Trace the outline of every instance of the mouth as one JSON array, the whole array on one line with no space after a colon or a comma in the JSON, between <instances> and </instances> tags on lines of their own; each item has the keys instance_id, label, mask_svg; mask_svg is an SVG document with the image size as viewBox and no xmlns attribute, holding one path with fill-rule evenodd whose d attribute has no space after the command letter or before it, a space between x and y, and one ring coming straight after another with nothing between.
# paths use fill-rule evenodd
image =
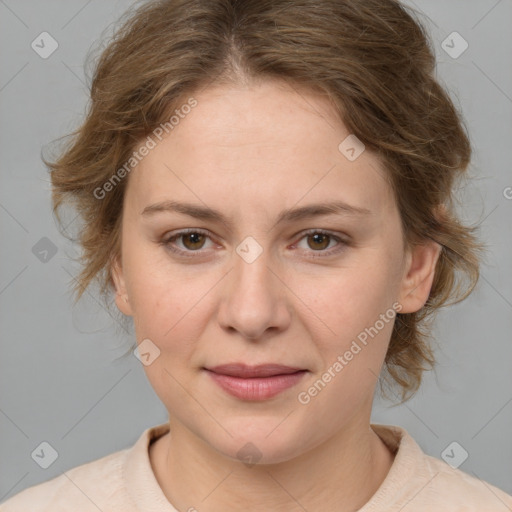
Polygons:
<instances>
[{"instance_id":1,"label":"mouth","mask_svg":"<svg viewBox=\"0 0 512 512\"><path fill-rule=\"evenodd\" d=\"M232 363L204 369L216 384L227 393L239 399L253 401L269 399L294 386L300 381L307 372L306 369L276 364L268 364L252 366L241 363Z\"/></svg>"},{"instance_id":2,"label":"mouth","mask_svg":"<svg viewBox=\"0 0 512 512\"><path fill-rule=\"evenodd\" d=\"M205 369L217 374L241 378L247 378L270 377L280 375L287 375L306 370L299 368L276 364L266 364L254 366L246 365L242 363L231 363L229 364L221 365Z\"/></svg>"}]
</instances>

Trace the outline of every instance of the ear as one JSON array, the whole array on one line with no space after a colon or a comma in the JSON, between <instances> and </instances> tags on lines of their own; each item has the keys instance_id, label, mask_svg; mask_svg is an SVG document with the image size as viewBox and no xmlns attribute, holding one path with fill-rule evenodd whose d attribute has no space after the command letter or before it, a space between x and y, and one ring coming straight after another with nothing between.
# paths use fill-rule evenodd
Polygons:
<instances>
[{"instance_id":1,"label":"ear","mask_svg":"<svg viewBox=\"0 0 512 512\"><path fill-rule=\"evenodd\" d=\"M441 247L438 243L429 240L419 245L414 245L407 250L406 257L406 263L398 300L402 307L399 313L412 313L421 309L427 300L432 286L437 262L441 251Z\"/></svg>"},{"instance_id":2,"label":"ear","mask_svg":"<svg viewBox=\"0 0 512 512\"><path fill-rule=\"evenodd\" d=\"M114 282L116 290L115 302L119 310L124 314L128 316L133 316L132 308L129 303L129 299L127 294L121 260L120 256L116 256L112 261L111 270L112 274L112 278Z\"/></svg>"}]
</instances>

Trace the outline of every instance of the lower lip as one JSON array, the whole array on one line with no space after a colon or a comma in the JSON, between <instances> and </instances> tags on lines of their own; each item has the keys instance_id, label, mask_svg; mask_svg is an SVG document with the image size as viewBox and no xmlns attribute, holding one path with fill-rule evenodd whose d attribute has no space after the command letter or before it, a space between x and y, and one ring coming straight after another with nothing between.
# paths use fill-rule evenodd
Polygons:
<instances>
[{"instance_id":1,"label":"lower lip","mask_svg":"<svg viewBox=\"0 0 512 512\"><path fill-rule=\"evenodd\" d=\"M297 384L303 377L306 371L302 371L291 374L284 374L267 377L249 378L242 378L215 373L207 370L207 372L215 382L225 391L229 394L243 400L250 400L255 401L269 399L290 388Z\"/></svg>"}]
</instances>

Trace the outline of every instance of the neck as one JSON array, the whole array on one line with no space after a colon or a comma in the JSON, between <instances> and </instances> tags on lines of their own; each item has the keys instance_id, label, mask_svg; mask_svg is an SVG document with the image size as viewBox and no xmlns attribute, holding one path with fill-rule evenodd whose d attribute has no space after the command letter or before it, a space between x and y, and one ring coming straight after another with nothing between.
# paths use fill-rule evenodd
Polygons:
<instances>
[{"instance_id":1,"label":"neck","mask_svg":"<svg viewBox=\"0 0 512 512\"><path fill-rule=\"evenodd\" d=\"M206 444L178 422L171 422L171 431L150 446L150 457L157 480L168 500L177 510L209 512L221 510L228 512L242 510L252 511L261 510L286 511L321 510L327 512L355 510L363 506L376 491L386 477L393 461L393 455L370 427L368 418L350 425L314 449L282 463L247 466L221 454Z\"/></svg>"}]
</instances>

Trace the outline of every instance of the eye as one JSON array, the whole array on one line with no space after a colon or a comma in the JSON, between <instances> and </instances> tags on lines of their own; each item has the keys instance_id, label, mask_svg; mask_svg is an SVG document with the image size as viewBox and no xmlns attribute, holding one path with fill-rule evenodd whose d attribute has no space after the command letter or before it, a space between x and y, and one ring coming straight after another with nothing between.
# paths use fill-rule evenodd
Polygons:
<instances>
[{"instance_id":1,"label":"eye","mask_svg":"<svg viewBox=\"0 0 512 512\"><path fill-rule=\"evenodd\" d=\"M296 245L300 248L310 253L315 252L321 254L311 254L313 257L329 255L343 249L347 242L331 233L318 229L314 229L305 233Z\"/></svg>"},{"instance_id":2,"label":"eye","mask_svg":"<svg viewBox=\"0 0 512 512\"><path fill-rule=\"evenodd\" d=\"M167 236L162 242L163 245L173 252L189 256L187 253L200 252L200 250L204 248L207 241L211 239L208 232L198 229L187 229Z\"/></svg>"},{"instance_id":3,"label":"eye","mask_svg":"<svg viewBox=\"0 0 512 512\"><path fill-rule=\"evenodd\" d=\"M213 248L215 244L213 242L209 232L201 229L190 228L182 231L172 233L165 238L161 243L166 249L180 256L187 257L197 257L203 255L209 249ZM326 257L334 254L344 249L349 243L341 238L341 237L320 229L311 229L303 234L295 246L306 253L307 257Z\"/></svg>"}]
</instances>

